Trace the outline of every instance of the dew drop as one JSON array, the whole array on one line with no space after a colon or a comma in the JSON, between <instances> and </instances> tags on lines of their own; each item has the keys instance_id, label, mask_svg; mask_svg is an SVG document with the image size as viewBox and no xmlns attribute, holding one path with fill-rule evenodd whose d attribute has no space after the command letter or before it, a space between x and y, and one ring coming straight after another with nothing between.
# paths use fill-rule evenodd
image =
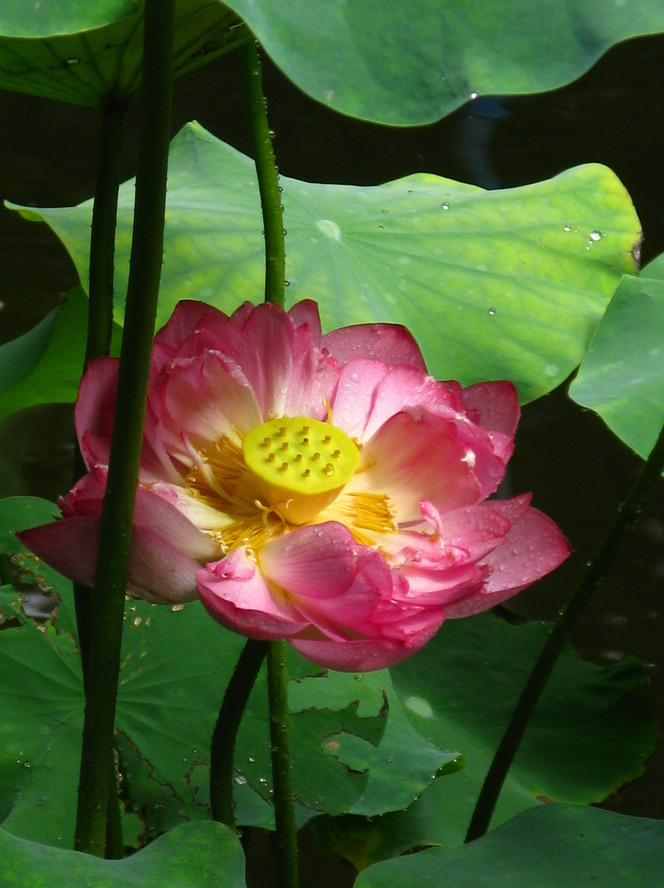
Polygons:
<instances>
[{"instance_id":1,"label":"dew drop","mask_svg":"<svg viewBox=\"0 0 664 888\"><path fill-rule=\"evenodd\" d=\"M422 698L417 696L410 696L405 701L405 706L418 716L425 718L431 718L433 714L433 710L429 702Z\"/></svg>"},{"instance_id":2,"label":"dew drop","mask_svg":"<svg viewBox=\"0 0 664 888\"><path fill-rule=\"evenodd\" d=\"M321 233L330 239L337 242L341 240L341 229L337 223L328 219L321 219L316 222L316 226Z\"/></svg>"},{"instance_id":3,"label":"dew drop","mask_svg":"<svg viewBox=\"0 0 664 888\"><path fill-rule=\"evenodd\" d=\"M600 240L601 240L602 236L603 236L601 232L596 230L593 230L590 234L589 236L591 241L596 242Z\"/></svg>"},{"instance_id":4,"label":"dew drop","mask_svg":"<svg viewBox=\"0 0 664 888\"><path fill-rule=\"evenodd\" d=\"M488 314L491 316L495 316L496 312L495 308L492 307L488 309Z\"/></svg>"}]
</instances>

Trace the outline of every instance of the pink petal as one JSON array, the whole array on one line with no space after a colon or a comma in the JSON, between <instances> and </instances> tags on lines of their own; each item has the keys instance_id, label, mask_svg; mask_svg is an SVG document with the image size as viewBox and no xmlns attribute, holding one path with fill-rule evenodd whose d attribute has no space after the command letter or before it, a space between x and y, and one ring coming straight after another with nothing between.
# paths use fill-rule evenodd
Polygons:
<instances>
[{"instance_id":1,"label":"pink petal","mask_svg":"<svg viewBox=\"0 0 664 888\"><path fill-rule=\"evenodd\" d=\"M504 544L491 552L483 561L491 570L485 588L447 608L447 616L454 618L463 617L486 610L504 601L553 570L567 558L571 550L570 545L553 521L537 510L529 507L512 527Z\"/></svg>"},{"instance_id":2,"label":"pink petal","mask_svg":"<svg viewBox=\"0 0 664 888\"><path fill-rule=\"evenodd\" d=\"M416 605L422 608L444 608L447 614L450 606L476 592L480 589L489 572L488 568L469 563L448 568L441 564L438 570L430 565L408 565L400 569L408 584L408 594L399 598L402 603Z\"/></svg>"},{"instance_id":3,"label":"pink petal","mask_svg":"<svg viewBox=\"0 0 664 888\"><path fill-rule=\"evenodd\" d=\"M335 521L303 528L267 543L261 551L259 559L261 569L272 583L286 590L293 606L307 619L324 633L340 640L351 634L374 634L371 617L381 597L390 595L392 590L392 578L384 557L377 551L358 545L347 528Z\"/></svg>"},{"instance_id":4,"label":"pink petal","mask_svg":"<svg viewBox=\"0 0 664 888\"><path fill-rule=\"evenodd\" d=\"M468 560L473 562L477 561L504 542L512 524L506 513L510 510L502 508L498 501L487 502L450 511L442 514L429 502L422 502L423 513L436 529L438 534L446 545L462 548L466 551ZM517 509L512 509L513 513L517 513ZM515 514L514 521L520 515ZM527 497L524 508L528 505Z\"/></svg>"},{"instance_id":5,"label":"pink petal","mask_svg":"<svg viewBox=\"0 0 664 888\"><path fill-rule=\"evenodd\" d=\"M226 318L223 314L215 308L205 303L194 300L181 300L176 306L169 320L155 335L155 344L168 346L177 352L182 345L200 323L201 319L206 316L218 318Z\"/></svg>"},{"instance_id":6,"label":"pink petal","mask_svg":"<svg viewBox=\"0 0 664 888\"><path fill-rule=\"evenodd\" d=\"M333 423L349 435L361 441L365 440L365 430L373 408L376 390L389 371L388 367L384 362L367 358L360 358L351 360L341 371L336 392L331 402Z\"/></svg>"},{"instance_id":7,"label":"pink petal","mask_svg":"<svg viewBox=\"0 0 664 888\"><path fill-rule=\"evenodd\" d=\"M224 560L208 564L197 573L198 592L202 602L213 618L228 628L250 638L268 640L289 637L305 628L307 623L290 604L286 596L269 582L243 548L237 548Z\"/></svg>"},{"instance_id":8,"label":"pink petal","mask_svg":"<svg viewBox=\"0 0 664 888\"><path fill-rule=\"evenodd\" d=\"M242 326L242 331L248 344L248 349L243 364L243 370L253 389L264 419L277 415L284 415L287 392L292 378L295 335L295 325L285 312L277 306L264 302L250 313Z\"/></svg>"},{"instance_id":9,"label":"pink petal","mask_svg":"<svg viewBox=\"0 0 664 888\"><path fill-rule=\"evenodd\" d=\"M391 367L380 361L361 358L352 360L345 365L340 375L338 388L332 403L333 421L353 437L365 442L389 419L397 413L407 408L424 408L433 413L453 418L458 413L466 413L461 397L461 388L455 383L441 383L417 368L405 366Z\"/></svg>"},{"instance_id":10,"label":"pink petal","mask_svg":"<svg viewBox=\"0 0 664 888\"><path fill-rule=\"evenodd\" d=\"M243 327L243 326L256 307L250 301L245 301L242 305L237 308L232 314L230 318L234 325L239 328Z\"/></svg>"},{"instance_id":11,"label":"pink petal","mask_svg":"<svg viewBox=\"0 0 664 888\"><path fill-rule=\"evenodd\" d=\"M455 384L439 382L414 367L394 367L389 370L376 389L373 407L363 434L363 440L370 438L387 420L405 408L423 408L430 412L443 416L450 416L463 407L460 397L460 387Z\"/></svg>"},{"instance_id":12,"label":"pink petal","mask_svg":"<svg viewBox=\"0 0 664 888\"><path fill-rule=\"evenodd\" d=\"M314 344L317 348L320 347L322 337L321 332L321 325L318 307L317 303L312 300L304 300L297 303L288 311L288 315L298 329L304 326L308 328Z\"/></svg>"},{"instance_id":13,"label":"pink petal","mask_svg":"<svg viewBox=\"0 0 664 888\"><path fill-rule=\"evenodd\" d=\"M152 358L152 367L155 374L159 372L167 362L171 361L178 353L186 341L201 324L203 319L213 319L218 322L227 317L215 308L199 301L187 300L182 300L176 306L168 322L157 333L155 337Z\"/></svg>"},{"instance_id":14,"label":"pink petal","mask_svg":"<svg viewBox=\"0 0 664 888\"><path fill-rule=\"evenodd\" d=\"M89 586L94 585L99 538L100 518L91 516L85 516L60 520L23 531L16 534L21 543L34 552L43 560L60 573L76 582Z\"/></svg>"},{"instance_id":15,"label":"pink petal","mask_svg":"<svg viewBox=\"0 0 664 888\"><path fill-rule=\"evenodd\" d=\"M89 364L81 382L77 399L74 416L79 443L86 466L90 468L95 465L107 465L110 451L110 444L117 389L118 359L107 357L93 361Z\"/></svg>"},{"instance_id":16,"label":"pink petal","mask_svg":"<svg viewBox=\"0 0 664 888\"><path fill-rule=\"evenodd\" d=\"M163 603L193 601L197 596L195 576L199 563L174 545L166 537L151 529L134 527L129 569L128 593L148 601ZM101 519L92 515L58 521L16 534L22 542L59 572L76 582L94 587L98 553Z\"/></svg>"},{"instance_id":17,"label":"pink petal","mask_svg":"<svg viewBox=\"0 0 664 888\"><path fill-rule=\"evenodd\" d=\"M435 634L443 620L443 614L436 614L436 618L429 622L427 626L404 640L385 639L355 640L340 642L325 640L310 640L302 638L289 639L293 647L310 661L327 668L345 672L365 672L378 670L392 666L414 653L427 643Z\"/></svg>"},{"instance_id":18,"label":"pink petal","mask_svg":"<svg viewBox=\"0 0 664 888\"><path fill-rule=\"evenodd\" d=\"M418 346L411 334L403 326L388 324L366 324L339 328L323 336L323 345L342 367L355 358L367 358L379 360L390 366L407 365L416 367L426 372L426 366Z\"/></svg>"},{"instance_id":19,"label":"pink petal","mask_svg":"<svg viewBox=\"0 0 664 888\"><path fill-rule=\"evenodd\" d=\"M515 434L520 416L520 410L517 390L512 383L505 381L483 382L472 385L462 390L462 398L468 410L476 411L479 415L477 421L486 429L500 432L505 435L511 436Z\"/></svg>"},{"instance_id":20,"label":"pink petal","mask_svg":"<svg viewBox=\"0 0 664 888\"><path fill-rule=\"evenodd\" d=\"M484 428L488 430L496 453L506 464L514 451L514 438L520 415L520 410L516 388L509 382L499 381L497 382L484 382L473 385L463 390L462 396L468 410L476 415L476 421Z\"/></svg>"},{"instance_id":21,"label":"pink petal","mask_svg":"<svg viewBox=\"0 0 664 888\"><path fill-rule=\"evenodd\" d=\"M178 360L171 368L162 385L161 398L159 434L168 450L186 459L186 454L181 444L182 433L197 446L208 446L224 435L234 435L236 430L241 436L263 421L262 415L254 391L239 367L218 352L206 351L196 358Z\"/></svg>"},{"instance_id":22,"label":"pink petal","mask_svg":"<svg viewBox=\"0 0 664 888\"><path fill-rule=\"evenodd\" d=\"M324 420L327 416L327 404L331 399L337 385L340 371L335 361L314 345L314 337L307 325L301 325L296 331L293 346L293 364L283 407L285 415L296 416L306 416Z\"/></svg>"},{"instance_id":23,"label":"pink petal","mask_svg":"<svg viewBox=\"0 0 664 888\"><path fill-rule=\"evenodd\" d=\"M355 476L352 482L360 489L386 493L394 503L399 524L422 521L420 503L425 500L431 500L441 512L475 503L481 498L482 488L476 475L476 466L482 459L495 480L496 486L504 471L502 463L491 465L493 454L485 450L468 462L469 448L458 438L456 424L426 412L408 410L394 416L386 422L363 448L363 465L370 467Z\"/></svg>"}]
</instances>

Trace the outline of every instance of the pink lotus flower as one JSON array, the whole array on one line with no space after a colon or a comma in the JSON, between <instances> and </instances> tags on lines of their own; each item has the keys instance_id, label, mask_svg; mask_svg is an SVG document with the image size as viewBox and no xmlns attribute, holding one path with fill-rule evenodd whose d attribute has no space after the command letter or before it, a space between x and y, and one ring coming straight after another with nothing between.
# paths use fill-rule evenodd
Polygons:
<instances>
[{"instance_id":1,"label":"pink lotus flower","mask_svg":"<svg viewBox=\"0 0 664 888\"><path fill-rule=\"evenodd\" d=\"M499 486L512 451L519 410L515 388L508 382L482 383L463 389L455 382L438 382L428 375L418 346L404 328L382 324L341 328L322 337L316 304L302 301L287 313L274 305L244 305L229 317L199 302L182 302L155 339L132 546L129 594L158 602L183 602L199 597L211 615L225 626L254 639L287 638L305 657L324 666L347 671L373 670L393 664L425 645L447 617L463 617L492 608L555 568L569 553L569 545L553 522L530 506L529 494L506 501L486 500ZM21 533L22 540L59 571L80 582L93 585L119 364L111 358L92 363L82 382L74 418L88 473L60 503L63 520Z\"/></svg>"}]
</instances>

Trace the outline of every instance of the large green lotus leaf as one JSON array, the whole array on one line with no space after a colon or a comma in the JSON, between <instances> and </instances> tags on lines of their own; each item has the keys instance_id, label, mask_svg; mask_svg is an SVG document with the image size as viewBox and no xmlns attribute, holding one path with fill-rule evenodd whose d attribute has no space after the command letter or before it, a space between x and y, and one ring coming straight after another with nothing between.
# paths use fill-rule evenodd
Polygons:
<instances>
[{"instance_id":1,"label":"large green lotus leaf","mask_svg":"<svg viewBox=\"0 0 664 888\"><path fill-rule=\"evenodd\" d=\"M469 0L461 11L456 0L392 0L355 2L320 0L234 0L225 6L210 0L179 0L176 30L176 73L201 64L243 38L234 28L238 14L247 22L277 64L301 89L335 109L362 118L400 125L426 123L443 117L478 93L512 93L535 92L558 86L579 76L613 44L628 37L664 30L664 13L658 0L641 0L612 4L610 10L589 0L571 0L566 5L520 0L507 5L497 0ZM115 87L125 95L136 90L140 60L142 3L128 0L95 0L89 3L42 2L26 15L23 0L5 0L0 16L0 86L84 104L96 104Z\"/></svg>"},{"instance_id":2,"label":"large green lotus leaf","mask_svg":"<svg viewBox=\"0 0 664 888\"><path fill-rule=\"evenodd\" d=\"M658 266L650 264L639 278L626 275L611 301L569 391L573 400L596 411L613 432L643 458L647 458L656 441L664 421L664 273L658 272Z\"/></svg>"},{"instance_id":3,"label":"large green lotus leaf","mask_svg":"<svg viewBox=\"0 0 664 888\"><path fill-rule=\"evenodd\" d=\"M127 603L117 710L118 742L123 761L123 785L134 809L144 813L149 834L155 834L185 819L208 818L209 742L224 690L245 639L222 629L197 604L174 609L133 601ZM61 599L57 621L37 628L31 620L3 631L0 647L0 681L5 688L0 753L0 814L6 813L5 828L23 837L66 846L72 843L83 699L79 663L74 637L70 583L21 548L12 531L51 520L56 507L40 499L16 497L0 501L0 555L11 556L24 586L38 580L43 590L54 590ZM431 782L436 771L451 764L456 756L438 749L414 731L403 714L386 672L360 679L319 669L293 653L291 664L293 695L292 738L296 796L300 823L318 811L382 811L405 806ZM260 675L248 704L238 742L236 781L239 820L256 825L272 824L268 720L264 675ZM14 679L20 669L20 686Z\"/></svg>"},{"instance_id":4,"label":"large green lotus leaf","mask_svg":"<svg viewBox=\"0 0 664 888\"><path fill-rule=\"evenodd\" d=\"M139 88L141 79L144 3L131 0L94 0L90 2L53 0L33 4L28 13L23 0L3 0L0 10L0 88L88 106L99 106L109 97L121 101L129 101ZM246 39L247 31L233 11L215 0L177 0L174 51L174 74L178 76L233 48Z\"/></svg>"},{"instance_id":5,"label":"large green lotus leaf","mask_svg":"<svg viewBox=\"0 0 664 888\"><path fill-rule=\"evenodd\" d=\"M0 876L4 888L69 888L74 885L88 885L97 888L182 888L185 884L189 888L245 888L244 857L239 839L231 830L220 824L209 822L182 825L156 840L144 849L123 860L104 860L82 853L50 847L20 838L0 828Z\"/></svg>"},{"instance_id":6,"label":"large green lotus leaf","mask_svg":"<svg viewBox=\"0 0 664 888\"><path fill-rule=\"evenodd\" d=\"M425 841L462 841L489 764L522 688L550 629L546 624L510 625L487 615L449 622L423 650L390 670L396 690L416 729L434 744L446 743L464 752L466 767L435 783L426 793L434 793L439 805L427 803L439 839L430 833ZM599 802L621 785L643 773L644 762L654 749L656 738L653 705L641 663L631 658L604 669L582 660L569 648L561 657L534 714L505 783L492 822L494 827L546 799L581 804Z\"/></svg>"},{"instance_id":7,"label":"large green lotus leaf","mask_svg":"<svg viewBox=\"0 0 664 888\"><path fill-rule=\"evenodd\" d=\"M363 674L347 674L328 671L301 678L290 687L290 708L300 716L294 720L295 736L314 723L313 745L325 753L328 765L303 757L294 760L294 772L298 778L297 798L309 811L346 812L373 815L406 807L430 784L439 772L447 773L459 767L457 754L442 749L427 741L413 729L392 686L389 671ZM319 719L323 702L327 707L344 715L341 730L323 735L314 720ZM349 781L356 795L341 797L340 785L333 790L330 782ZM307 745L302 741L300 749L308 752Z\"/></svg>"},{"instance_id":8,"label":"large green lotus leaf","mask_svg":"<svg viewBox=\"0 0 664 888\"><path fill-rule=\"evenodd\" d=\"M26 377L31 371L41 358L51 338L58 312L55 308L33 328L19 337L0 346L0 394Z\"/></svg>"},{"instance_id":9,"label":"large green lotus leaf","mask_svg":"<svg viewBox=\"0 0 664 888\"><path fill-rule=\"evenodd\" d=\"M19 338L0 346L0 375L6 362L15 368L12 374L2 375L3 384L0 388L0 423L14 412L39 404L73 402L76 397L84 362L86 340L88 301L82 290L78 288L69 292L63 303L34 328ZM113 352L118 353L122 330L114 323L113 336Z\"/></svg>"},{"instance_id":10,"label":"large green lotus leaf","mask_svg":"<svg viewBox=\"0 0 664 888\"><path fill-rule=\"evenodd\" d=\"M533 399L560 384L580 361L609 300L623 274L633 269L630 251L641 227L626 192L611 170L589 164L566 172L550 181L503 191L489 191L429 175L415 175L376 187L310 184L282 177L285 212L289 304L308 297L318 300L326 329L353 323L385 321L407 324L420 344L431 372L439 378L456 378L466 384L488 378L507 378L516 382L523 400ZM244 299L262 300L264 254L259 200L253 162L195 125L189 125L174 140L170 153L164 263L157 323L164 324L180 298L199 298L230 312ZM46 220L67 247L84 282L88 261L91 202L72 208L22 209L25 218ZM116 256L117 321L122 319L129 258L134 187L132 181L121 186Z\"/></svg>"},{"instance_id":11,"label":"large green lotus leaf","mask_svg":"<svg viewBox=\"0 0 664 888\"><path fill-rule=\"evenodd\" d=\"M664 867L664 822L620 815L596 809L562 805L551 805L525 813L486 836L461 848L437 848L377 864L359 875L354 888L402 888L406 886L437 888L442 884L462 886L466 888L513 888L518 885L546 888L579 888L587 885L608 886L619 885L623 888L639 888L661 884Z\"/></svg>"},{"instance_id":12,"label":"large green lotus leaf","mask_svg":"<svg viewBox=\"0 0 664 888\"><path fill-rule=\"evenodd\" d=\"M302 89L315 98L347 114L392 124L421 124L441 118L477 94L535 92L553 88L578 77L613 44L632 36L664 30L664 10L659 0L620 0L609 4L583 0L568 0L564 3L538 0L463 0L361 0L289 0L276 3L271 0L227 0L253 30L278 66Z\"/></svg>"}]
</instances>

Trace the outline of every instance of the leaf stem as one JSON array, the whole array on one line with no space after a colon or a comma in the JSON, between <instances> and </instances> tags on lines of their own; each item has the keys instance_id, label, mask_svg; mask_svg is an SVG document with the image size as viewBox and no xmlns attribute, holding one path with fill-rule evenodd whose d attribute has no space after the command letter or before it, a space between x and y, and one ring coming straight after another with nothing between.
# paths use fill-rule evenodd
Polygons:
<instances>
[{"instance_id":1,"label":"leaf stem","mask_svg":"<svg viewBox=\"0 0 664 888\"><path fill-rule=\"evenodd\" d=\"M266 264L265 287L265 301L283 306L285 299L285 235L278 172L272 145L272 134L269 127L266 109L266 102L262 86L261 66L256 40L250 39L239 48L245 92L250 118L264 227Z\"/></svg>"},{"instance_id":2,"label":"leaf stem","mask_svg":"<svg viewBox=\"0 0 664 888\"><path fill-rule=\"evenodd\" d=\"M103 106L98 167L93 207L90 243L88 321L84 371L92 360L109 354L112 334L115 235L126 107L110 98ZM88 661L90 640L90 627L94 619L94 598L89 587L74 582L74 599L79 646L85 691L87 696ZM109 766L111 787L108 798L106 852L107 857L117 859L125 856L118 795L116 791L116 770L112 756ZM86 473L86 467L76 440L74 454L74 484Z\"/></svg>"},{"instance_id":3,"label":"leaf stem","mask_svg":"<svg viewBox=\"0 0 664 888\"><path fill-rule=\"evenodd\" d=\"M118 199L126 107L110 99L103 105L99 158L93 207L90 245L88 323L84 370L92 360L110 354L113 311L114 250ZM84 675L87 670L92 599L89 588L74 583L74 596L79 644ZM74 453L74 484L86 473L86 467L76 441Z\"/></svg>"},{"instance_id":4,"label":"leaf stem","mask_svg":"<svg viewBox=\"0 0 664 888\"><path fill-rule=\"evenodd\" d=\"M583 613L594 593L603 582L618 553L620 547L634 527L645 504L653 492L664 470L664 426L657 441L624 504L620 507L608 532L584 575L551 632L526 683L488 771L473 814L466 837L466 843L482 836L487 832L503 784L535 708L570 633Z\"/></svg>"},{"instance_id":5,"label":"leaf stem","mask_svg":"<svg viewBox=\"0 0 664 888\"><path fill-rule=\"evenodd\" d=\"M289 724L288 685L288 675L286 661L286 641L280 640L270 642L267 657L267 670L273 781L276 830L276 850L278 882L281 888L298 888L298 863L297 834L293 798Z\"/></svg>"},{"instance_id":6,"label":"leaf stem","mask_svg":"<svg viewBox=\"0 0 664 888\"><path fill-rule=\"evenodd\" d=\"M100 856L104 853L110 785L110 770L124 608L134 507L150 361L162 259L166 180L172 91L173 41L175 0L146 0L143 54L143 90L136 185L135 212L124 330L119 370L117 400L101 529L96 588L95 619L91 626L89 665L90 680L84 723L75 848Z\"/></svg>"},{"instance_id":7,"label":"leaf stem","mask_svg":"<svg viewBox=\"0 0 664 888\"><path fill-rule=\"evenodd\" d=\"M237 735L240 724L249 696L266 655L269 643L248 639L243 649L229 683L226 689L212 737L210 779L210 796L213 816L214 820L223 823L232 829L236 827L233 798L233 766Z\"/></svg>"}]
</instances>

